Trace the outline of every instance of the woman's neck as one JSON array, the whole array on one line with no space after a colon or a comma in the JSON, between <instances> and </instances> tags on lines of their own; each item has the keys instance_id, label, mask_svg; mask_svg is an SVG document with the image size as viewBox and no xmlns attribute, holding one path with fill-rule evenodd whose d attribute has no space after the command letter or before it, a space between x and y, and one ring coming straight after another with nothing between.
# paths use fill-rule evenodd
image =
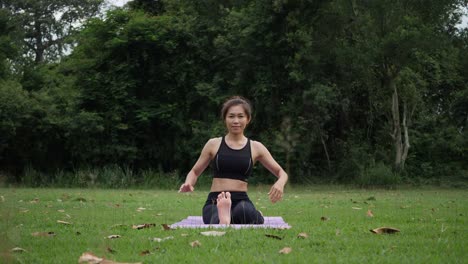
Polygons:
<instances>
[{"instance_id":1,"label":"woman's neck","mask_svg":"<svg viewBox=\"0 0 468 264\"><path fill-rule=\"evenodd\" d=\"M245 139L246 138L243 133L237 134L228 133L226 136L227 139L232 142L243 142Z\"/></svg>"}]
</instances>

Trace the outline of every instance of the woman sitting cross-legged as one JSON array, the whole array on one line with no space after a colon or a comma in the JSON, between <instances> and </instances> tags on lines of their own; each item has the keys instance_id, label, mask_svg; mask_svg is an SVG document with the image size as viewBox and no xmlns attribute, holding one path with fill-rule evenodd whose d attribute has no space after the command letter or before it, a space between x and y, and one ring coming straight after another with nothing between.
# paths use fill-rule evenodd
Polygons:
<instances>
[{"instance_id":1,"label":"woman sitting cross-legged","mask_svg":"<svg viewBox=\"0 0 468 264\"><path fill-rule=\"evenodd\" d=\"M246 99L236 96L227 100L223 105L221 115L228 131L225 136L211 139L206 143L197 161L187 176L185 181L181 186L178 192L192 192L198 178L211 162L214 172L211 191L203 208L203 220L205 224L263 224L264 220L262 215L254 206L247 194L248 185L247 181L252 172L254 164L258 161L278 178L269 191L269 198L273 204L282 199L284 187L288 179L288 175L274 159L266 147L260 142L251 140L244 135L244 131L251 120L251 106Z\"/></svg>"}]
</instances>

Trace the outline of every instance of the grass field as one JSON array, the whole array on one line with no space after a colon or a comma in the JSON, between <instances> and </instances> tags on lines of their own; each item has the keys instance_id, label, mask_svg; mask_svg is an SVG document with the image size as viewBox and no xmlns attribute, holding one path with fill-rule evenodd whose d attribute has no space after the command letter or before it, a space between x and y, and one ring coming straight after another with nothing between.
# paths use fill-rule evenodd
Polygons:
<instances>
[{"instance_id":1,"label":"grass field","mask_svg":"<svg viewBox=\"0 0 468 264\"><path fill-rule=\"evenodd\" d=\"M293 227L288 230L256 229L237 230L226 229L226 235L219 237L207 237L200 234L202 230L190 229L164 230L161 225L177 222L190 215L200 215L208 190L198 190L191 194L179 194L175 191L145 190L59 189L0 189L0 247L2 263L77 263L81 254L87 252L119 262L168 263L468 263L468 192L464 190L435 189L379 190L348 189L337 187L317 187L288 189L282 202L273 205L267 199L268 186L250 187L249 197L266 216L281 216ZM368 230L384 226L399 228L401 232L394 234L373 234ZM146 229L132 229L133 224L156 224ZM286 246L293 250L287 255L278 252ZM152 238L174 237L161 242L152 241ZM190 243L197 240L202 244L198 247L192 247ZM25 252L11 252L14 247L23 248ZM119 239L108 239L109 235L121 235ZM308 238L298 237L298 233L308 233ZM43 232L54 232L54 236L46 236ZM374 214L373 218L367 215L368 209ZM58 220L65 221L71 224L60 224Z\"/></svg>"}]
</instances>

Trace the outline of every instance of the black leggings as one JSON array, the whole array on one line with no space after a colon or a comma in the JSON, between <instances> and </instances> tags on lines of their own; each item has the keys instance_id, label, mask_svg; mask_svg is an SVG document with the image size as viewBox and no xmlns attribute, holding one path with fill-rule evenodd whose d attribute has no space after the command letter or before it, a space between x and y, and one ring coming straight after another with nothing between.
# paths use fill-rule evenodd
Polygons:
<instances>
[{"instance_id":1,"label":"black leggings","mask_svg":"<svg viewBox=\"0 0 468 264\"><path fill-rule=\"evenodd\" d=\"M264 219L260 212L256 210L253 204L250 200L246 192L230 192L231 194L232 205L231 206L231 224L264 224ZM219 221L217 205L217 198L220 192L211 192L208 196L208 198L203 208L203 220L204 224L219 224Z\"/></svg>"}]
</instances>

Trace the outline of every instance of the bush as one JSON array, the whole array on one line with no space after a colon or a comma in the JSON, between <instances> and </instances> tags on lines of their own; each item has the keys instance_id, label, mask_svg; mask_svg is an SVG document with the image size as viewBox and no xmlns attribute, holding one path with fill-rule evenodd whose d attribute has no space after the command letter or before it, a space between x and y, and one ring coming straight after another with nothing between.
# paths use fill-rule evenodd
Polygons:
<instances>
[{"instance_id":1,"label":"bush","mask_svg":"<svg viewBox=\"0 0 468 264\"><path fill-rule=\"evenodd\" d=\"M141 186L148 187L155 187L159 189L177 189L181 183L179 179L177 171L170 173L165 173L160 170L147 169L141 172L142 183Z\"/></svg>"},{"instance_id":2,"label":"bush","mask_svg":"<svg viewBox=\"0 0 468 264\"><path fill-rule=\"evenodd\" d=\"M379 162L369 167L365 168L356 180L357 184L362 187L380 187L393 188L401 182L398 174L393 172L391 168L387 166L382 162Z\"/></svg>"}]
</instances>

